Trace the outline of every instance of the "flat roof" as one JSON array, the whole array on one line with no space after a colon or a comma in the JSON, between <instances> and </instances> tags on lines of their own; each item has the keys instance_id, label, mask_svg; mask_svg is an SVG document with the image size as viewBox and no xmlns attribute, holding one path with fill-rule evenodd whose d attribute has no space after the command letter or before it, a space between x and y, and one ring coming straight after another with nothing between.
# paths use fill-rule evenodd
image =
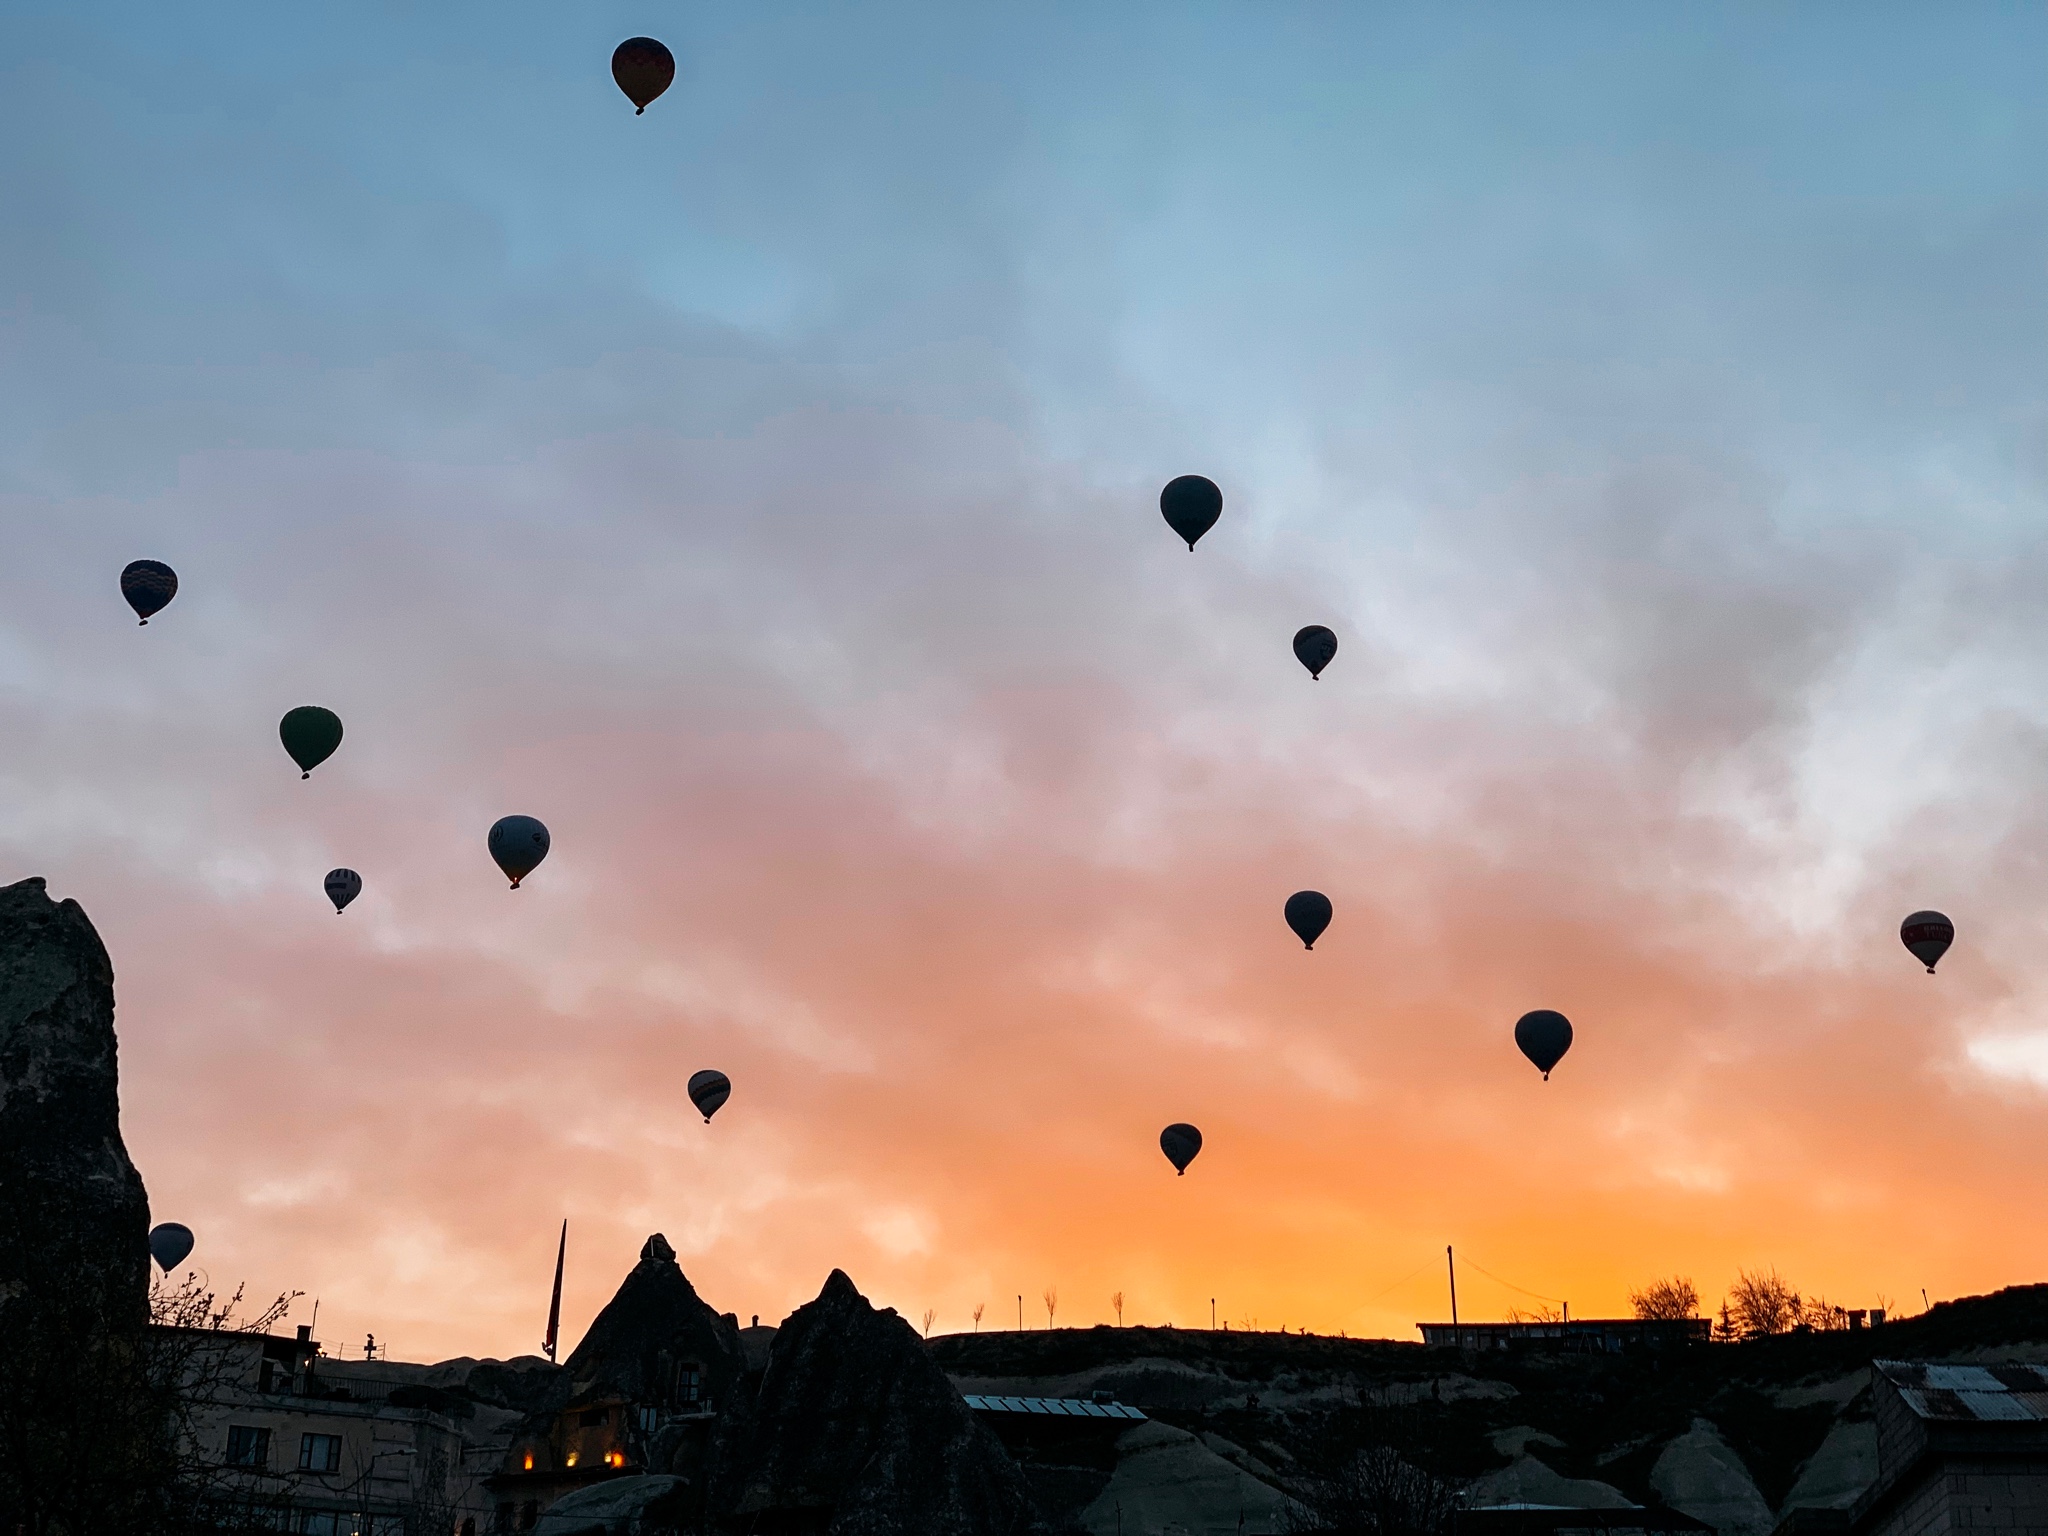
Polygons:
<instances>
[{"instance_id":1,"label":"flat roof","mask_svg":"<svg viewBox=\"0 0 2048 1536\"><path fill-rule=\"evenodd\" d=\"M1045 1416L1142 1421L1148 1417L1138 1409L1112 1401L1104 1402L1082 1399L1024 1397L966 1394L964 1400L970 1408L980 1412L1029 1414Z\"/></svg>"}]
</instances>

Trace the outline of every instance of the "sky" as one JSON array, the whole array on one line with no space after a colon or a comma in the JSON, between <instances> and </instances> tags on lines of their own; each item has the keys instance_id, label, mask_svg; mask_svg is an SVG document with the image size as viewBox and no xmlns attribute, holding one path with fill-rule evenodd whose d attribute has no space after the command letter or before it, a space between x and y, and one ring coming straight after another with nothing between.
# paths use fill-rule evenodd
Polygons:
<instances>
[{"instance_id":1,"label":"sky","mask_svg":"<svg viewBox=\"0 0 2048 1536\"><path fill-rule=\"evenodd\" d=\"M2038 6L400 4L0 6L0 873L81 901L115 959L124 1133L158 1219L187 1222L210 1283L296 1303L336 1353L374 1332L400 1359L535 1352L561 1223L569 1221L563 1333L571 1345L657 1230L718 1309L778 1321L836 1268L931 1331L1112 1321L1295 1328L1401 1338L1448 1313L1443 1250L1455 1244L1466 1320L1567 1301L1576 1316L1625 1314L1632 1287L1686 1274L1712 1306L1741 1269L1775 1268L1809 1295L1896 1310L2047 1276L2048 844L2048 14ZM608 78L611 48L643 32L675 51L676 85L638 118ZM1191 554L1157 515L1160 485L1183 472L1218 481L1224 518ZM278 717L311 702L346 722L340 751L303 782L277 742ZM554 849L516 893L484 851L500 815L541 817ZM1513 1048L1514 1020L1534 1007L1568 1013L1576 1044L1547 1083ZM132 558L173 564L179 597L144 629L116 587ZM1899 945L1900 919L1946 910L1960 938L1932 978ZM1298 888L1328 892L1336 921L1307 953L1280 919ZM1178 1179L1156 1143L1167 1122L1197 1123L1206 1147ZM1308 622L1341 637L1319 683L1288 649ZM702 1066L735 1084L709 1127L683 1094ZM364 894L338 918L320 888L329 867L360 870Z\"/></svg>"}]
</instances>

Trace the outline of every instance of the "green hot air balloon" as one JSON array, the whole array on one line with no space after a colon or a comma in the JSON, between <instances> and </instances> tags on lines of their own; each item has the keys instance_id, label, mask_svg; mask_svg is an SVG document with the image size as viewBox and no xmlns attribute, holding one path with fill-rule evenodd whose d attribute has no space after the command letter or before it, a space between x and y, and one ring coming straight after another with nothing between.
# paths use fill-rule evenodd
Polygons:
<instances>
[{"instance_id":1,"label":"green hot air balloon","mask_svg":"<svg viewBox=\"0 0 2048 1536\"><path fill-rule=\"evenodd\" d=\"M309 778L311 769L323 762L338 748L343 736L343 724L333 712L319 706L301 706L288 712L281 721L279 731L284 748L302 770L302 778Z\"/></svg>"}]
</instances>

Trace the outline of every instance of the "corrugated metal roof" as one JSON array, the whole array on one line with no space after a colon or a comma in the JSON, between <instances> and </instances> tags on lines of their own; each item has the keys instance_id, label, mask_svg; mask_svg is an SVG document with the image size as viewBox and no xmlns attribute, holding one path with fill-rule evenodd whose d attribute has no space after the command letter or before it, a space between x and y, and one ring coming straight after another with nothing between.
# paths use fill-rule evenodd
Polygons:
<instances>
[{"instance_id":1,"label":"corrugated metal roof","mask_svg":"<svg viewBox=\"0 0 2048 1536\"><path fill-rule=\"evenodd\" d=\"M1942 1421L2048 1421L2048 1367L2011 1362L1988 1366L1878 1360L1872 1365L1894 1386L1909 1409L1921 1418Z\"/></svg>"},{"instance_id":2,"label":"corrugated metal roof","mask_svg":"<svg viewBox=\"0 0 2048 1536\"><path fill-rule=\"evenodd\" d=\"M969 1407L978 1411L1121 1420L1144 1420L1147 1416L1136 1408L1116 1402L1102 1402L1080 1399L1052 1399L966 1394L963 1399Z\"/></svg>"}]
</instances>

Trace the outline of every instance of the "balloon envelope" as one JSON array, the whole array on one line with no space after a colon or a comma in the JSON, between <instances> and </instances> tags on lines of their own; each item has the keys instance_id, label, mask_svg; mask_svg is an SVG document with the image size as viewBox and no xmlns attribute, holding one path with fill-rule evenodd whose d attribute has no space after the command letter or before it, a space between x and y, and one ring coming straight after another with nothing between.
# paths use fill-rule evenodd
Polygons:
<instances>
[{"instance_id":1,"label":"balloon envelope","mask_svg":"<svg viewBox=\"0 0 2048 1536\"><path fill-rule=\"evenodd\" d=\"M1554 1067L1570 1048L1573 1037L1573 1029L1568 1019L1560 1013L1550 1010L1537 1010L1524 1014L1515 1025L1515 1042L1522 1052L1542 1073L1545 1081Z\"/></svg>"},{"instance_id":2,"label":"balloon envelope","mask_svg":"<svg viewBox=\"0 0 2048 1536\"><path fill-rule=\"evenodd\" d=\"M1313 679L1319 679L1320 673L1335 656L1338 646L1337 636L1327 626L1311 625L1300 629L1293 639L1293 650L1299 660L1310 672Z\"/></svg>"},{"instance_id":3,"label":"balloon envelope","mask_svg":"<svg viewBox=\"0 0 2048 1536\"><path fill-rule=\"evenodd\" d=\"M1929 910L1916 912L1906 917L1901 927L1901 941L1925 966L1927 973L1934 974L1936 965L1951 945L1955 936L1953 924L1943 913Z\"/></svg>"},{"instance_id":4,"label":"balloon envelope","mask_svg":"<svg viewBox=\"0 0 2048 1536\"><path fill-rule=\"evenodd\" d=\"M687 1090L690 1099L704 1118L705 1123L709 1124L712 1116L728 1100L731 1090L730 1079L723 1073L710 1068L694 1073L688 1081Z\"/></svg>"},{"instance_id":5,"label":"balloon envelope","mask_svg":"<svg viewBox=\"0 0 2048 1536\"><path fill-rule=\"evenodd\" d=\"M311 769L330 757L342 740L343 726L338 717L329 710L316 706L301 706L288 712L280 722L280 738L288 753L302 770L302 778L309 777Z\"/></svg>"},{"instance_id":6,"label":"balloon envelope","mask_svg":"<svg viewBox=\"0 0 2048 1536\"><path fill-rule=\"evenodd\" d=\"M1222 509L1222 494L1214 482L1200 475L1183 475L1169 482L1162 491L1159 499L1161 512L1174 531L1186 541L1191 552L1197 540L1217 522Z\"/></svg>"},{"instance_id":7,"label":"balloon envelope","mask_svg":"<svg viewBox=\"0 0 2048 1536\"><path fill-rule=\"evenodd\" d=\"M616 84L636 106L636 115L643 114L646 106L663 94L673 81L676 65L670 50L658 40L646 37L633 37L623 42L615 49L611 65Z\"/></svg>"},{"instance_id":8,"label":"balloon envelope","mask_svg":"<svg viewBox=\"0 0 2048 1536\"><path fill-rule=\"evenodd\" d=\"M511 882L511 888L518 889L524 877L540 864L550 850L551 840L547 828L535 818L516 815L502 818L493 825L488 835L488 847L492 857Z\"/></svg>"},{"instance_id":9,"label":"balloon envelope","mask_svg":"<svg viewBox=\"0 0 2048 1536\"><path fill-rule=\"evenodd\" d=\"M360 894L362 887L361 876L351 869L337 868L328 873L324 881L325 892L333 903L338 914Z\"/></svg>"},{"instance_id":10,"label":"balloon envelope","mask_svg":"<svg viewBox=\"0 0 2048 1536\"><path fill-rule=\"evenodd\" d=\"M1305 948L1312 950L1314 941L1327 929L1332 919L1334 909L1329 899L1318 891L1306 890L1293 893L1283 906L1286 923L1304 943Z\"/></svg>"},{"instance_id":11,"label":"balloon envelope","mask_svg":"<svg viewBox=\"0 0 2048 1536\"><path fill-rule=\"evenodd\" d=\"M1160 1145L1163 1152L1181 1176L1201 1149L1203 1139L1199 1130L1191 1124L1175 1123L1165 1128L1160 1135Z\"/></svg>"},{"instance_id":12,"label":"balloon envelope","mask_svg":"<svg viewBox=\"0 0 2048 1536\"><path fill-rule=\"evenodd\" d=\"M162 562L144 559L133 561L124 568L120 580L121 591L125 599L136 613L141 624L147 624L149 617L164 608L177 593L178 579L173 569Z\"/></svg>"},{"instance_id":13,"label":"balloon envelope","mask_svg":"<svg viewBox=\"0 0 2048 1536\"><path fill-rule=\"evenodd\" d=\"M148 1233L148 1246L152 1257L166 1274L183 1261L193 1250L195 1243L194 1233L181 1223L164 1223L156 1226Z\"/></svg>"}]
</instances>

